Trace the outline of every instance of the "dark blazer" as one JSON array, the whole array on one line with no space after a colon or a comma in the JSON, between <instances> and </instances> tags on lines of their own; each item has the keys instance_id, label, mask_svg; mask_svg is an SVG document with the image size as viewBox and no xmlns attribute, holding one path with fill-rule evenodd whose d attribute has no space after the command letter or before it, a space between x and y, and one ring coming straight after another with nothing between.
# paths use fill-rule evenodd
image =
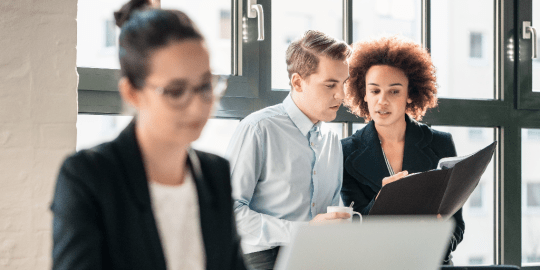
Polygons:
<instances>
[{"instance_id":1,"label":"dark blazer","mask_svg":"<svg viewBox=\"0 0 540 270\"><path fill-rule=\"evenodd\" d=\"M147 179L140 151L135 135L135 122L132 122L115 140L87 150L80 151L67 158L61 167L51 208L54 214L53 225L53 269L166 269L166 263L151 205ZM188 156L188 164L191 168L198 193L202 234L206 255L206 269L245 269L232 210L232 205L229 166L227 161L215 155L191 150Z\"/></svg>"},{"instance_id":2,"label":"dark blazer","mask_svg":"<svg viewBox=\"0 0 540 270\"><path fill-rule=\"evenodd\" d=\"M382 178L390 176L384 159L378 135L372 120L364 127L351 136L342 140L344 160L344 169L343 184L341 193L345 205L349 205L354 200L354 210L367 215L374 203L374 199L382 187ZM412 173L423 172L436 168L440 159L446 157L453 157L457 155L451 134L434 130L424 124L419 123L406 115L406 128L404 154L402 169ZM452 216L456 220L456 225L447 254L455 250L458 244L462 241L465 228L465 224L462 215L462 208Z\"/></svg>"}]
</instances>

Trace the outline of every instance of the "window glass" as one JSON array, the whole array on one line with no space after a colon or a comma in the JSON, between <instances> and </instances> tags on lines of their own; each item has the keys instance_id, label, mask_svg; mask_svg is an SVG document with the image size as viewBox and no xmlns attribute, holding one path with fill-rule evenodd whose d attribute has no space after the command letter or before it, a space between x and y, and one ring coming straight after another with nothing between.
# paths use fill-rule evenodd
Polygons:
<instances>
[{"instance_id":1,"label":"window glass","mask_svg":"<svg viewBox=\"0 0 540 270\"><path fill-rule=\"evenodd\" d=\"M271 64L272 90L290 90L288 75L285 56L288 45L293 41L301 37L308 30L319 30L342 41L343 37L342 1L312 0L296 0L292 1L284 0L272 0L272 43L271 47L272 53Z\"/></svg>"},{"instance_id":2,"label":"window glass","mask_svg":"<svg viewBox=\"0 0 540 270\"><path fill-rule=\"evenodd\" d=\"M231 54L231 1L221 0L200 0L196 1L190 0L161 0L161 7L164 9L177 9L186 13L196 24L201 31L206 40L206 43L210 51L211 67L214 74L231 74L231 63L232 59Z\"/></svg>"},{"instance_id":3,"label":"window glass","mask_svg":"<svg viewBox=\"0 0 540 270\"><path fill-rule=\"evenodd\" d=\"M322 125L323 128L327 128L329 129L338 135L339 140L341 140L343 137L343 123L335 122L327 122L329 123L324 122Z\"/></svg>"},{"instance_id":4,"label":"window glass","mask_svg":"<svg viewBox=\"0 0 540 270\"><path fill-rule=\"evenodd\" d=\"M522 129L522 219L522 261L523 265L540 265L540 177L538 173L538 162L540 159L540 133L540 129Z\"/></svg>"},{"instance_id":5,"label":"window glass","mask_svg":"<svg viewBox=\"0 0 540 270\"><path fill-rule=\"evenodd\" d=\"M120 30L115 24L113 13L126 3L126 0L78 0L77 27L77 66L98 68L119 69L118 52L118 38ZM178 9L184 11L197 25L206 39L210 52L212 71L217 74L231 74L231 1L217 0L190 1L186 0L162 0L161 4L163 9Z\"/></svg>"},{"instance_id":6,"label":"window glass","mask_svg":"<svg viewBox=\"0 0 540 270\"><path fill-rule=\"evenodd\" d=\"M399 34L413 40L418 43L421 43L421 0L353 0L353 41L356 42L372 37L376 37L382 35L388 35Z\"/></svg>"},{"instance_id":7,"label":"window glass","mask_svg":"<svg viewBox=\"0 0 540 270\"><path fill-rule=\"evenodd\" d=\"M472 58L482 59L483 57L483 34L479 32L471 32L470 35L470 53L469 57Z\"/></svg>"},{"instance_id":8,"label":"window glass","mask_svg":"<svg viewBox=\"0 0 540 270\"><path fill-rule=\"evenodd\" d=\"M199 150L211 153L222 156L224 156L226 152L229 142L233 135L240 121L232 119L209 119L198 140L192 143L193 148Z\"/></svg>"},{"instance_id":9,"label":"window glass","mask_svg":"<svg viewBox=\"0 0 540 270\"><path fill-rule=\"evenodd\" d=\"M353 123L353 129L352 134L354 134L359 130L363 128L368 124L366 123Z\"/></svg>"},{"instance_id":10,"label":"window glass","mask_svg":"<svg viewBox=\"0 0 540 270\"><path fill-rule=\"evenodd\" d=\"M482 257L478 257L474 256L469 258L469 265L479 265L484 264L484 258Z\"/></svg>"},{"instance_id":11,"label":"window glass","mask_svg":"<svg viewBox=\"0 0 540 270\"><path fill-rule=\"evenodd\" d=\"M494 248L494 183L495 177L493 163L493 158L481 178L479 184L469 198L463 208L463 216L466 228L463 241L458 245L457 249L453 253L453 261L455 265L486 265L494 264L494 256L493 252ZM462 156L471 154L489 145L495 140L493 128L479 128L444 126L433 126L432 129L451 133L455 144L458 156Z\"/></svg>"},{"instance_id":12,"label":"window glass","mask_svg":"<svg viewBox=\"0 0 540 270\"><path fill-rule=\"evenodd\" d=\"M433 61L437 70L438 92L438 97L477 99L494 99L494 92L494 4L493 0L432 0L431 5L431 52Z\"/></svg>"},{"instance_id":13,"label":"window glass","mask_svg":"<svg viewBox=\"0 0 540 270\"><path fill-rule=\"evenodd\" d=\"M127 1L123 0L78 0L77 27L77 67L87 67L113 69L119 69L118 52L118 36L120 31L115 22L113 13L119 9Z\"/></svg>"},{"instance_id":14,"label":"window glass","mask_svg":"<svg viewBox=\"0 0 540 270\"><path fill-rule=\"evenodd\" d=\"M533 60L532 83L532 90L535 92L540 92L540 57L537 58ZM532 4L532 25L536 27L536 29L539 29L540 21L540 0L533 0L531 4ZM537 46L537 52L540 48L540 38L538 38Z\"/></svg>"},{"instance_id":15,"label":"window glass","mask_svg":"<svg viewBox=\"0 0 540 270\"><path fill-rule=\"evenodd\" d=\"M87 115L79 114L77 120L77 151L93 147L102 143L110 141L116 138L121 131L131 122L133 116L107 115ZM229 142L240 120L214 119L209 119L198 140L192 143L192 148L208 152L223 156L227 148Z\"/></svg>"},{"instance_id":16,"label":"window glass","mask_svg":"<svg viewBox=\"0 0 540 270\"><path fill-rule=\"evenodd\" d=\"M483 184L479 184L471 195L469 199L468 198L469 207L472 209L482 209L483 205L483 197L484 199L483 192Z\"/></svg>"}]
</instances>

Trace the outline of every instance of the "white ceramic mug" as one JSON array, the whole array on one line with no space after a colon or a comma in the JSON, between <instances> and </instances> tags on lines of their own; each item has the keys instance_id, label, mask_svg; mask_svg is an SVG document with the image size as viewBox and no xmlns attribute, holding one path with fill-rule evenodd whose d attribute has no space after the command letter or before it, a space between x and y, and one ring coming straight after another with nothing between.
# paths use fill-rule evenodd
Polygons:
<instances>
[{"instance_id":1,"label":"white ceramic mug","mask_svg":"<svg viewBox=\"0 0 540 270\"><path fill-rule=\"evenodd\" d=\"M348 220L352 222L352 219L353 215L358 215L360 219L360 223L362 223L362 215L359 213L355 211L354 212L352 207L338 206L328 206L327 209L327 213L338 212L344 212L350 214L351 216Z\"/></svg>"}]
</instances>

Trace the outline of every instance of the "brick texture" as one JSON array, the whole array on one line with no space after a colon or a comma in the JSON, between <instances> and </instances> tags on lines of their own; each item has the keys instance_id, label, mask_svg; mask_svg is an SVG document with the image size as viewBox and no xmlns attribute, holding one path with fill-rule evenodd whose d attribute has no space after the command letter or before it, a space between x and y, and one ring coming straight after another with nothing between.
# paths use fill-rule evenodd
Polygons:
<instances>
[{"instance_id":1,"label":"brick texture","mask_svg":"<svg viewBox=\"0 0 540 270\"><path fill-rule=\"evenodd\" d=\"M38 1L34 0L0 0L0 107L0 269L50 269L52 241L51 232L52 216L48 208L51 201L56 177L60 164L67 154L76 150L77 89L78 77L76 70L77 12L77 1L67 0Z\"/></svg>"}]
</instances>

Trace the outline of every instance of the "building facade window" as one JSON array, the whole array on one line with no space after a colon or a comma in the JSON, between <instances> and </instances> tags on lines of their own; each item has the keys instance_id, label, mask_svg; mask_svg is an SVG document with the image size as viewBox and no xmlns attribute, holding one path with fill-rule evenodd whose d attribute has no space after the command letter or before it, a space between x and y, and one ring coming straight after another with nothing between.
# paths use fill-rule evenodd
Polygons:
<instances>
[{"instance_id":1,"label":"building facade window","mask_svg":"<svg viewBox=\"0 0 540 270\"><path fill-rule=\"evenodd\" d=\"M229 10L220 10L220 38L230 40L231 38L231 11Z\"/></svg>"},{"instance_id":2,"label":"building facade window","mask_svg":"<svg viewBox=\"0 0 540 270\"><path fill-rule=\"evenodd\" d=\"M540 208L540 182L536 183L528 183L526 184L527 194L527 207L531 207Z\"/></svg>"},{"instance_id":3,"label":"building facade window","mask_svg":"<svg viewBox=\"0 0 540 270\"><path fill-rule=\"evenodd\" d=\"M117 45L117 39L116 30L117 28L114 20L106 20L105 23L105 48L114 47Z\"/></svg>"},{"instance_id":4,"label":"building facade window","mask_svg":"<svg viewBox=\"0 0 540 270\"><path fill-rule=\"evenodd\" d=\"M474 141L481 141L485 140L484 135L484 129L480 128L469 128L468 131L469 140Z\"/></svg>"},{"instance_id":5,"label":"building facade window","mask_svg":"<svg viewBox=\"0 0 540 270\"><path fill-rule=\"evenodd\" d=\"M483 34L479 32L471 32L470 35L470 50L469 57L475 59L482 59L483 57Z\"/></svg>"},{"instance_id":6,"label":"building facade window","mask_svg":"<svg viewBox=\"0 0 540 270\"><path fill-rule=\"evenodd\" d=\"M481 256L473 256L475 257L470 257L469 260L469 264L472 265L480 265L484 263L484 258Z\"/></svg>"},{"instance_id":7,"label":"building facade window","mask_svg":"<svg viewBox=\"0 0 540 270\"><path fill-rule=\"evenodd\" d=\"M469 207L476 209L481 209L483 206L483 185L480 183L473 192L469 198Z\"/></svg>"},{"instance_id":8,"label":"building facade window","mask_svg":"<svg viewBox=\"0 0 540 270\"><path fill-rule=\"evenodd\" d=\"M535 141L539 141L540 143L540 129L528 129L527 132L527 140Z\"/></svg>"}]
</instances>

